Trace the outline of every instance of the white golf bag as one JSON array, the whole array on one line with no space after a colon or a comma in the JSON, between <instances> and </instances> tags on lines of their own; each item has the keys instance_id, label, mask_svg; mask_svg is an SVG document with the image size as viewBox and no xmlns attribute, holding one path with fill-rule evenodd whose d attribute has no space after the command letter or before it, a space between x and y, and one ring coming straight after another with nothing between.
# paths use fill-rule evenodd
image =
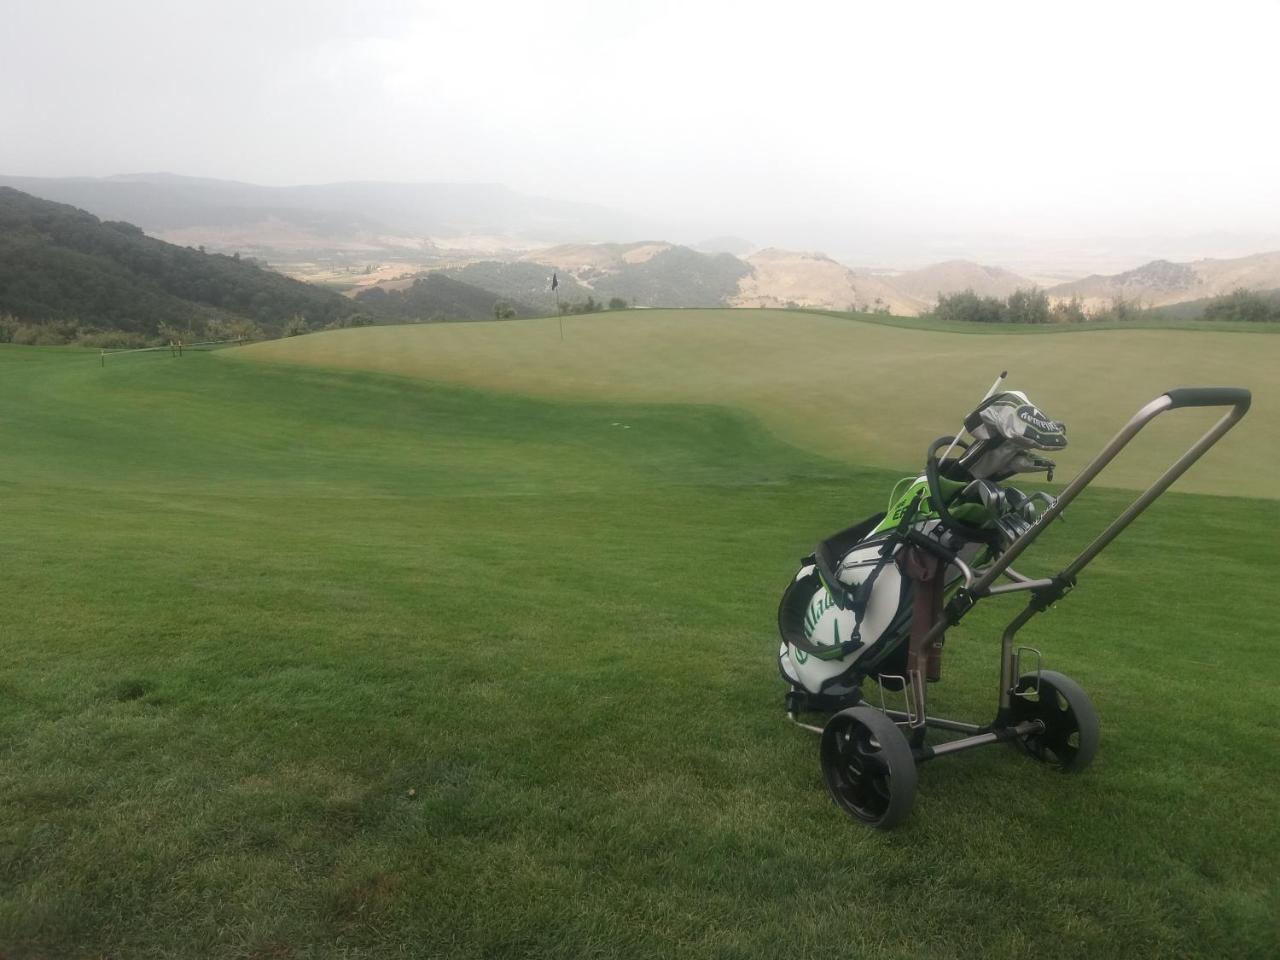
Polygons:
<instances>
[{"instance_id":1,"label":"white golf bag","mask_svg":"<svg viewBox=\"0 0 1280 960\"><path fill-rule=\"evenodd\" d=\"M861 683L867 677L895 688L906 681L906 641L917 621L941 616L942 595L962 577L956 564L937 561L937 556L952 556L971 566L980 556L993 557L1036 518L1036 504L1014 488L1000 488L997 482L1019 472L1052 471L1053 463L1030 454L1031 450L1059 449L1066 444L1065 427L1042 414L1022 393L1010 391L989 396L964 422L975 442L969 444L947 436L930 448L928 469L894 500L888 514L878 514L823 541L803 563L782 597L778 613L780 635L779 670L791 689L789 703L799 709L834 710L857 701ZM935 455L941 444L960 449L953 459ZM921 558L935 544L934 556L923 558L937 569L921 569ZM930 679L938 678L933 662Z\"/></svg>"}]
</instances>

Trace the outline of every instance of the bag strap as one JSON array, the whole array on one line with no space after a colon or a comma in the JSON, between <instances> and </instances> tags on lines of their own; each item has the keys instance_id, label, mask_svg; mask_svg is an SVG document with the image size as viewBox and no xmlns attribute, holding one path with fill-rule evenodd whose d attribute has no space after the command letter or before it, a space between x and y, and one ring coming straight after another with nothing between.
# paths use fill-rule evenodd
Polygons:
<instances>
[{"instance_id":1,"label":"bag strap","mask_svg":"<svg viewBox=\"0 0 1280 960\"><path fill-rule=\"evenodd\" d=\"M841 582L836 572L840 560L833 557L832 540L827 540L819 544L812 555L816 578L839 609L854 612L855 624L849 640L829 645L812 644L800 631L782 629L783 639L797 649L822 660L841 659L865 646L861 636L861 627L875 584L881 573L893 558L896 548L905 541L907 532L924 496L921 489L909 504L896 528L885 539L874 567L861 583L851 588ZM799 584L811 579L805 577Z\"/></svg>"}]
</instances>

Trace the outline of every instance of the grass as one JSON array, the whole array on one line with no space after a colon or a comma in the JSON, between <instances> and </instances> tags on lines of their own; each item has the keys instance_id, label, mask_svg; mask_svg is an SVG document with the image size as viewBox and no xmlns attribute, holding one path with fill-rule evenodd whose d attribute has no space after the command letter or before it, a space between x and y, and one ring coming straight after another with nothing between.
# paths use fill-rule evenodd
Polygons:
<instances>
[{"instance_id":1,"label":"grass","mask_svg":"<svg viewBox=\"0 0 1280 960\"><path fill-rule=\"evenodd\" d=\"M886 836L843 820L820 786L814 738L782 722L773 613L796 558L830 530L881 507L895 472L850 466L783 444L746 415L708 406L538 399L367 372L150 353L99 369L96 354L0 346L0 547L6 587L0 613L0 952L7 957L831 957L1020 957L1049 945L1057 957L1273 957L1277 951L1276 681L1273 591L1280 503L1171 493L1091 567L1076 593L1023 635L1094 696L1104 721L1102 754L1090 774L1067 780L1001 748L926 765L912 821ZM950 639L938 710L984 720L993 704L996 632L1014 602L978 611ZM1101 490L1080 501L1024 567L1050 569L1128 499Z\"/></svg>"},{"instance_id":2,"label":"grass","mask_svg":"<svg viewBox=\"0 0 1280 960\"><path fill-rule=\"evenodd\" d=\"M1265 335L1280 333L1280 323L1231 321L1213 321L1178 317L1160 313L1127 321L1097 320L1075 323L1025 324L990 324L937 318L930 316L908 317L807 308L802 308L804 312L899 328L987 336L1030 336L1110 331L1140 330L1197 331L1209 333L1247 333Z\"/></svg>"},{"instance_id":3,"label":"grass","mask_svg":"<svg viewBox=\"0 0 1280 960\"><path fill-rule=\"evenodd\" d=\"M833 460L895 469L919 463L930 440L953 430L1002 368L1010 371L1009 387L1026 389L1049 414L1068 422L1071 445L1060 457L1060 478L1071 477L1141 405L1168 388L1183 385L1243 385L1255 389L1255 405L1248 419L1182 480L1182 490L1264 497L1280 496L1276 473L1260 465L1280 463L1280 411L1270 397L1280 363L1280 338L1264 335L1129 330L1046 337L971 336L903 328L795 312L748 310L651 311L565 318L565 343L559 343L557 319L531 320L512 325L490 323L402 326L325 333L256 345L226 356L378 371L553 398L714 404L744 411L786 441ZM1105 482L1116 487L1144 487L1209 425L1216 412L1188 409L1158 420L1144 433L1140 444L1109 467Z\"/></svg>"}]
</instances>

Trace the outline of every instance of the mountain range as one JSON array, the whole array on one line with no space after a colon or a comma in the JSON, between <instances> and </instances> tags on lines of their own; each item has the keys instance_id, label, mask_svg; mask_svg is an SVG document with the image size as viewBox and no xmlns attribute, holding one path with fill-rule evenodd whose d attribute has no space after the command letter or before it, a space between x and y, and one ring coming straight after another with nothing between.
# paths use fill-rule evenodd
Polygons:
<instances>
[{"instance_id":1,"label":"mountain range","mask_svg":"<svg viewBox=\"0 0 1280 960\"><path fill-rule=\"evenodd\" d=\"M99 346L140 345L158 338L229 337L239 335L276 335L289 330L406 319L477 319L494 317L498 299L491 292L437 273L412 281L407 291L354 301L332 290L293 279L237 254L218 254L172 244L146 234L133 223L104 220L72 206L38 198L9 187L0 187L0 339L32 343L77 342ZM505 303L506 315L529 315L535 308Z\"/></svg>"},{"instance_id":2,"label":"mountain range","mask_svg":"<svg viewBox=\"0 0 1280 960\"><path fill-rule=\"evenodd\" d=\"M1241 287L1256 290L1280 289L1280 252L1178 263L1160 259L1118 274L1096 274L1047 285L1003 267L956 259L906 271L858 268L821 253L757 247L741 237L720 236L689 246L658 239L623 243L599 239L637 234L645 225L605 208L526 196L499 185L354 183L279 187L160 174L139 174L104 178L0 177L0 183L50 200L72 204L110 224L130 224L149 241L170 241L176 249L239 255L270 261L279 272L348 294L363 309L391 319L476 319L491 315L499 301L518 315L554 311L561 302L622 300L637 306L794 306L913 315L931 310L938 296L968 290L994 298L1039 285L1055 300L1079 299L1088 310L1122 299L1150 307L1207 299ZM45 300L47 316L86 315L82 306ZM338 317L332 304L310 312ZM548 282L552 272L560 278L554 294ZM221 310L222 304L191 300ZM281 322L273 309L268 323Z\"/></svg>"},{"instance_id":3,"label":"mountain range","mask_svg":"<svg viewBox=\"0 0 1280 960\"><path fill-rule=\"evenodd\" d=\"M1240 288L1258 291L1280 289L1280 252L1270 252L1232 259L1202 259L1184 263L1156 260L1135 269L1112 275L1093 275L1050 288L1047 293L1058 299L1079 298L1087 308L1106 305L1117 299L1140 302L1144 306L1163 306L1205 299L1226 294Z\"/></svg>"},{"instance_id":4,"label":"mountain range","mask_svg":"<svg viewBox=\"0 0 1280 960\"><path fill-rule=\"evenodd\" d=\"M634 234L643 228L636 219L599 206L529 196L496 184L345 182L319 185L271 186L160 173L91 178L43 178L0 175L0 184L40 197L82 208L104 219L132 222L151 235L180 245L203 246L223 252L237 251L274 260L320 253L432 255L455 242L466 248L519 249L565 241L598 241Z\"/></svg>"}]
</instances>

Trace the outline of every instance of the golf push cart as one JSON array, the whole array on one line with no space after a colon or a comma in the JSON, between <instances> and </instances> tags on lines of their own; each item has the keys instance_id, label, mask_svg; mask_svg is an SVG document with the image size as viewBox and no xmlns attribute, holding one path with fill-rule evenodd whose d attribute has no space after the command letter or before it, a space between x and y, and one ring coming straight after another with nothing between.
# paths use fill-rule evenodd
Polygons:
<instances>
[{"instance_id":1,"label":"golf push cart","mask_svg":"<svg viewBox=\"0 0 1280 960\"><path fill-rule=\"evenodd\" d=\"M789 687L785 699L788 719L820 735L820 765L834 802L850 816L879 829L893 828L908 815L914 798L918 763L991 743L1015 743L1034 759L1066 772L1088 767L1099 745L1099 722L1093 705L1081 687L1063 674L1043 669L1039 650L1014 644L1019 629L1070 591L1083 568L1247 413L1251 392L1240 388L1183 388L1171 390L1146 404L1056 498L1041 491L1028 495L1003 482L1018 473L1053 473L1053 462L1039 455L1066 447L1065 425L1048 418L1019 391L1000 391L1003 373L963 424L972 441L943 436L929 446L923 476L903 479L890 497L890 509L822 541L803 562L779 604L780 670ZM1023 576L1011 564L1150 421L1169 409L1219 406L1232 408L1060 572L1046 579ZM998 706L992 722L982 725L928 715L927 683L940 679L944 634L983 599L1026 592L1030 600L1003 631ZM869 678L879 686L878 708L862 698L862 683ZM929 728L961 734L958 738L929 744ZM827 714L824 727L801 721L805 713ZM886 707L886 693L904 699L903 710Z\"/></svg>"}]
</instances>

